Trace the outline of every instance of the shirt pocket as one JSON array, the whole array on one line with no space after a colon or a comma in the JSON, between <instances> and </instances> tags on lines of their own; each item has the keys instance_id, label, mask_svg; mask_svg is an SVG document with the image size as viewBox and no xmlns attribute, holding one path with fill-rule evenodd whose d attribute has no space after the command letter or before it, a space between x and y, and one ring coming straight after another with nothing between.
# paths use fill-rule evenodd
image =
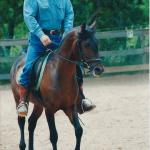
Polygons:
<instances>
[{"instance_id":1,"label":"shirt pocket","mask_svg":"<svg viewBox=\"0 0 150 150\"><path fill-rule=\"evenodd\" d=\"M39 10L40 21L41 20L48 20L50 14L49 13L49 8L50 10L49 5L47 0L38 0Z\"/></svg>"},{"instance_id":2,"label":"shirt pocket","mask_svg":"<svg viewBox=\"0 0 150 150\"><path fill-rule=\"evenodd\" d=\"M39 8L40 14L39 12L40 20L49 20L49 16L50 16L49 12L49 8Z\"/></svg>"},{"instance_id":3,"label":"shirt pocket","mask_svg":"<svg viewBox=\"0 0 150 150\"><path fill-rule=\"evenodd\" d=\"M65 9L64 11L65 8L63 4L63 3L60 2L58 3L53 4L55 5L55 9L57 14L57 18L60 20L63 20L65 15Z\"/></svg>"}]
</instances>

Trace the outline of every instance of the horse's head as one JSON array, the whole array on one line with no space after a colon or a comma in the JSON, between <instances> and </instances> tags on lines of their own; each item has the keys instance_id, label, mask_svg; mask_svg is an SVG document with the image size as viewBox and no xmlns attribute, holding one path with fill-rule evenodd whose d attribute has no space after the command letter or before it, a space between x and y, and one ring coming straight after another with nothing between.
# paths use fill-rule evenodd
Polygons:
<instances>
[{"instance_id":1,"label":"horse's head","mask_svg":"<svg viewBox=\"0 0 150 150\"><path fill-rule=\"evenodd\" d=\"M80 60L82 60L84 67L87 67L94 76L99 75L104 71L103 64L102 66L101 60L99 54L98 48L98 44L97 40L95 36L96 27L96 23L95 22L90 26L86 26L86 24L82 24L78 33L78 49Z\"/></svg>"}]
</instances>

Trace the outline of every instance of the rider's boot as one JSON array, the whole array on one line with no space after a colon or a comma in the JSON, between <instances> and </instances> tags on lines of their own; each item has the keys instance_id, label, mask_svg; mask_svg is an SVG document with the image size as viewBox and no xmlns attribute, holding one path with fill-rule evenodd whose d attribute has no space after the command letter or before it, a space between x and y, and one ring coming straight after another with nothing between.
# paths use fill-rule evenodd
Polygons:
<instances>
[{"instance_id":1,"label":"rider's boot","mask_svg":"<svg viewBox=\"0 0 150 150\"><path fill-rule=\"evenodd\" d=\"M77 105L77 109L80 114L84 114L82 113L87 112L92 110L97 106L93 104L92 105L92 101L86 98L85 97L83 93L83 89L81 85L79 88L79 90L80 100L78 104Z\"/></svg>"},{"instance_id":2,"label":"rider's boot","mask_svg":"<svg viewBox=\"0 0 150 150\"><path fill-rule=\"evenodd\" d=\"M19 117L23 117L27 116L28 110L28 102L27 104L26 100L27 102L28 92L27 88L24 87L20 85L18 85L18 87L20 98L19 103L17 107L17 112Z\"/></svg>"}]
</instances>

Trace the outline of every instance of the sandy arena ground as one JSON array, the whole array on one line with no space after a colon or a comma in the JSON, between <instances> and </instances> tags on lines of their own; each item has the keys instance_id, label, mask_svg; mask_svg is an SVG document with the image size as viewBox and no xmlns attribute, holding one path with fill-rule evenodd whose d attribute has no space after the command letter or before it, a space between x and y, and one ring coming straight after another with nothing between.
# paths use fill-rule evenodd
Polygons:
<instances>
[{"instance_id":1,"label":"sandy arena ground","mask_svg":"<svg viewBox=\"0 0 150 150\"><path fill-rule=\"evenodd\" d=\"M96 104L97 108L91 112L80 116L85 125L83 126L84 132L81 145L81 150L149 150L148 123L148 101L149 97L148 92L148 74L137 74L135 75L123 75L119 76L105 77L93 79L85 79L84 89L86 96L92 99L95 104ZM0 138L0 150L18 150L19 136L19 129L17 123L17 117L15 109L15 105L11 91L9 85L7 86L0 86ZM58 150L73 150L75 145L75 139L74 132L73 128L68 119L63 113L64 112L59 111L56 115L56 124L58 132L59 137L58 142ZM44 112L38 122L37 127L35 131L35 150L48 150L52 149L51 145L49 141L49 132L46 120ZM28 143L28 139L27 122L26 125L25 133L26 137L26 144ZM32 105L30 105L30 113L31 111Z\"/></svg>"}]
</instances>

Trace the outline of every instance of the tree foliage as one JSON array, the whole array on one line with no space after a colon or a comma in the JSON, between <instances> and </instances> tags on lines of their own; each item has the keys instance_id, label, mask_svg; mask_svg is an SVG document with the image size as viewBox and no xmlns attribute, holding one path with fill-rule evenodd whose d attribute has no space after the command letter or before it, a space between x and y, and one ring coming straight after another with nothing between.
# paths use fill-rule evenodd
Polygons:
<instances>
[{"instance_id":1,"label":"tree foliage","mask_svg":"<svg viewBox=\"0 0 150 150\"><path fill-rule=\"evenodd\" d=\"M4 37L5 38L13 38L14 36L14 32L16 27L22 22L23 22L22 12L23 6L23 1L21 0L1 0L0 3L0 27L1 25L0 32L0 36ZM21 31L21 28L20 29Z\"/></svg>"},{"instance_id":2,"label":"tree foliage","mask_svg":"<svg viewBox=\"0 0 150 150\"><path fill-rule=\"evenodd\" d=\"M143 26L148 26L148 10L149 4L148 0L116 0L72 0L72 3L74 8L75 16L75 20L74 24L75 26L79 25L83 22L91 23L95 18L97 21L97 26L100 30L111 29L119 29L134 26L132 27ZM26 36L27 32L27 28L25 26L23 19L22 11L23 7L23 1L21 0L1 0L0 3L0 27L1 25L0 32L0 38L17 38Z\"/></svg>"},{"instance_id":3,"label":"tree foliage","mask_svg":"<svg viewBox=\"0 0 150 150\"><path fill-rule=\"evenodd\" d=\"M97 25L98 30L116 30L128 28L135 28L148 27L149 15L149 0L71 0L74 8L75 16L74 26L77 26L85 22L89 24L96 19ZM27 38L28 30L23 20L23 0L0 0L0 39L15 38ZM127 49L131 47L137 48L141 48L142 44L137 37L130 39L124 38L106 39L100 40L100 50L122 50ZM115 65L134 64L141 63L142 58L139 54L139 56L132 56L122 57L118 56L112 57L105 57L103 61L104 65ZM3 50L0 46L0 56L13 56L18 54L20 47L7 47L7 50ZM4 72L9 72L11 64L7 64L1 63L0 68L1 73ZM147 39L142 41L147 42L144 45L148 46L148 36Z\"/></svg>"}]
</instances>

